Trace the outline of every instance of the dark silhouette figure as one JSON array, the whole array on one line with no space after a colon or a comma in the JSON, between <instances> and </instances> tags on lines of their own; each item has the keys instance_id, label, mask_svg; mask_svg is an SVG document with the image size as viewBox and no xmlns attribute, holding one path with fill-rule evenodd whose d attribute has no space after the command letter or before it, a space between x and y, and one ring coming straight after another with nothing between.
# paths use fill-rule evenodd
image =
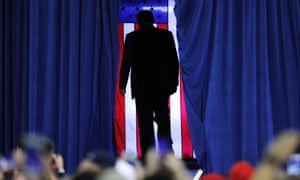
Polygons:
<instances>
[{"instance_id":1,"label":"dark silhouette figure","mask_svg":"<svg viewBox=\"0 0 300 180\"><path fill-rule=\"evenodd\" d=\"M120 82L119 86L121 95L124 95L129 74L131 70L131 82L132 98L135 98L140 136L140 143L143 156L148 149L155 145L154 135L153 120L157 121L158 129L159 149L163 151L168 151L172 150L172 142L170 130L170 120L168 103L170 95L176 92L178 84L179 66L177 54L172 33L170 31L156 28L153 25L154 21L153 14L149 11L142 10L137 14L137 19L140 29L132 32L126 35L122 62L120 74Z\"/></svg>"}]
</instances>

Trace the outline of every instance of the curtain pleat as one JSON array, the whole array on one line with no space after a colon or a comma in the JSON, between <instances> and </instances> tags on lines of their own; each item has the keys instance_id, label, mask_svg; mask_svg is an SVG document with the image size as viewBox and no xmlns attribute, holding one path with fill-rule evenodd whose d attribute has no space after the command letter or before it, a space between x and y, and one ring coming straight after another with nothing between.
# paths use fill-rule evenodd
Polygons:
<instances>
[{"instance_id":1,"label":"curtain pleat","mask_svg":"<svg viewBox=\"0 0 300 180\"><path fill-rule=\"evenodd\" d=\"M179 51L183 75L187 111L193 145L199 163L207 172L214 171L227 174L231 166L237 161L246 160L255 166L260 159L266 144L280 131L291 128L299 129L300 125L299 77L300 45L300 25L299 1L274 1L262 0L256 1L246 0L242 1L238 0L186 1L177 0L175 10L179 43Z\"/></svg>"},{"instance_id":2,"label":"curtain pleat","mask_svg":"<svg viewBox=\"0 0 300 180\"><path fill-rule=\"evenodd\" d=\"M5 0L0 2L0 56L1 60L0 65L0 153L8 155L16 145L19 136L24 133L36 133L43 134L53 139L56 146L55 152L61 153L64 157L67 170L74 170L82 158L90 151L101 149L116 155L113 131L115 92L119 53L117 28L119 3L117 0L112 1L92 0L85 1L81 0L63 0L43 1L35 0L25 1L17 0L11 1Z\"/></svg>"}]
</instances>

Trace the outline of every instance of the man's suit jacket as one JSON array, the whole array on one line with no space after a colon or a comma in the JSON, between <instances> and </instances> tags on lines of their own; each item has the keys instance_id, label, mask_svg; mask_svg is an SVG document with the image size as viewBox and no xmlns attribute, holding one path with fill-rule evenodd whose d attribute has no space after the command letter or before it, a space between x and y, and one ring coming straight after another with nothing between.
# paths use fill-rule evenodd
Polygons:
<instances>
[{"instance_id":1,"label":"man's suit jacket","mask_svg":"<svg viewBox=\"0 0 300 180\"><path fill-rule=\"evenodd\" d=\"M179 65L178 58L172 33L170 31L156 28L151 25L147 25L147 26L132 32L126 35L126 36L120 73L120 81L119 88L125 90L130 70L131 70L131 86L133 99L138 93L167 93L171 94L175 92L178 85Z\"/></svg>"}]
</instances>

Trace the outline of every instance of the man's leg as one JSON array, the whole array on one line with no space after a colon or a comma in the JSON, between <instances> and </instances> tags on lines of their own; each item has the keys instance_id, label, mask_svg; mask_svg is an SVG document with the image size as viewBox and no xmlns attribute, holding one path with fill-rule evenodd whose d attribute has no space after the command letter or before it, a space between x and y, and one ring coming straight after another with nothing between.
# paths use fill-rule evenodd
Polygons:
<instances>
[{"instance_id":1,"label":"man's leg","mask_svg":"<svg viewBox=\"0 0 300 180\"><path fill-rule=\"evenodd\" d=\"M146 152L151 148L153 147L155 143L154 136L153 117L153 107L151 102L151 98L150 98L146 96L137 96L136 99L136 108L138 116L138 121L140 138L140 142L142 154L143 157L145 157Z\"/></svg>"},{"instance_id":2,"label":"man's leg","mask_svg":"<svg viewBox=\"0 0 300 180\"><path fill-rule=\"evenodd\" d=\"M169 95L165 94L160 94L162 95L157 96L155 106L155 118L158 125L158 138L160 151L163 151L163 153L166 151L172 151L172 141L171 137L170 118L170 114L168 103L169 99Z\"/></svg>"}]
</instances>

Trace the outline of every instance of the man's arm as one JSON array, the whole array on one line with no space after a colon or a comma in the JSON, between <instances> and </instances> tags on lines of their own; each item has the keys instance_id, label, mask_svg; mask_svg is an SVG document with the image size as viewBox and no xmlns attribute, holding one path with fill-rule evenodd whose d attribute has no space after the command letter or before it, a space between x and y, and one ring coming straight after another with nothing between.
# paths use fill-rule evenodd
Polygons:
<instances>
[{"instance_id":1,"label":"man's arm","mask_svg":"<svg viewBox=\"0 0 300 180\"><path fill-rule=\"evenodd\" d=\"M172 94L176 92L177 87L179 83L179 62L175 45L175 42L173 36L171 32L169 32L169 51L170 52L169 57L169 61L170 73L171 87L171 91L170 93Z\"/></svg>"},{"instance_id":2,"label":"man's arm","mask_svg":"<svg viewBox=\"0 0 300 180\"><path fill-rule=\"evenodd\" d=\"M126 87L129 75L130 70L132 63L133 54L132 53L132 44L131 39L132 39L130 34L128 34L125 39L125 42L123 51L121 67L120 72L120 80L119 87L121 95L124 96L126 92Z\"/></svg>"}]
</instances>

